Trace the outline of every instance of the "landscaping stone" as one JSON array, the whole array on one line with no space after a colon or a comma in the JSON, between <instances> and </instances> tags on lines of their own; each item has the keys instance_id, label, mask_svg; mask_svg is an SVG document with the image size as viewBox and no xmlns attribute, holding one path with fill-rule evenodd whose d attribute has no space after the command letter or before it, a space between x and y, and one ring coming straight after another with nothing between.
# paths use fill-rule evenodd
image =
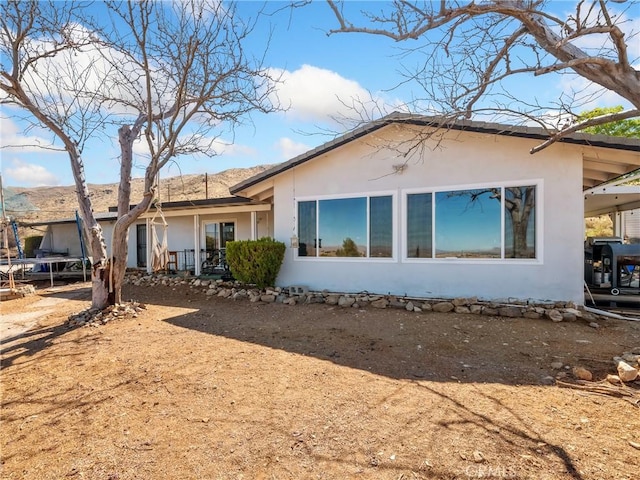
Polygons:
<instances>
[{"instance_id":1,"label":"landscaping stone","mask_svg":"<svg viewBox=\"0 0 640 480\"><path fill-rule=\"evenodd\" d=\"M388 301L384 298L380 298L380 299L372 301L370 304L372 307L377 308L383 309L387 307L388 303Z\"/></svg>"},{"instance_id":2,"label":"landscaping stone","mask_svg":"<svg viewBox=\"0 0 640 480\"><path fill-rule=\"evenodd\" d=\"M434 304L432 307L433 311L441 313L445 313L450 312L454 310L454 306L452 303L448 302L441 302Z\"/></svg>"},{"instance_id":3,"label":"landscaping stone","mask_svg":"<svg viewBox=\"0 0 640 480\"><path fill-rule=\"evenodd\" d=\"M546 316L554 322L562 322L564 319L563 315L557 310L556 309L552 309L547 311L546 312Z\"/></svg>"},{"instance_id":4,"label":"landscaping stone","mask_svg":"<svg viewBox=\"0 0 640 480\"><path fill-rule=\"evenodd\" d=\"M597 329L597 322L606 318L583 310L572 302L539 301L510 298L488 302L480 300L476 297L462 297L451 299L419 299L368 293L352 294L324 291L312 292L305 285L293 285L287 288L275 287L261 289L222 279L212 280L160 274L155 276L140 272L126 275L125 283L150 287L165 286L173 289L185 285L192 289L193 294L201 293L208 297L216 296L238 300L247 299L251 302L280 303L288 305L318 303L356 308L395 308L417 313L433 311L440 313L454 312L458 314L478 314L507 317L523 317L533 319L548 318L555 322L574 321L579 318L586 320L585 324ZM626 360L632 366L637 364L638 358L627 355ZM640 346L626 353L640 355Z\"/></svg>"},{"instance_id":5,"label":"landscaping stone","mask_svg":"<svg viewBox=\"0 0 640 480\"><path fill-rule=\"evenodd\" d=\"M522 316L522 312L520 308L515 306L505 306L507 307L502 307L498 309L498 315L505 317L514 317L512 318L520 317Z\"/></svg>"}]
</instances>

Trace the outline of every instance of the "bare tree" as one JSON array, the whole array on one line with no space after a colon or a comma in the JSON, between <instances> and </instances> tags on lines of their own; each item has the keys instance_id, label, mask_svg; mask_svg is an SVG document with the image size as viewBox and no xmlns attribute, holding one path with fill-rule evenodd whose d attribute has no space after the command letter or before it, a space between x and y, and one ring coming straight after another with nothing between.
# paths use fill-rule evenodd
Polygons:
<instances>
[{"instance_id":1,"label":"bare tree","mask_svg":"<svg viewBox=\"0 0 640 480\"><path fill-rule=\"evenodd\" d=\"M233 4L210 0L159 2L149 0L116 2L94 5L68 2L42 1L6 1L1 5L2 49L3 56L0 89L3 102L28 112L31 121L50 130L68 153L77 190L78 201L93 257L92 280L93 306L100 308L121 301L121 287L126 268L128 227L149 208L155 196L157 177L162 167L186 154L216 155L216 143L226 127L230 132L253 111L270 112L277 108L268 100L276 83L262 67L262 58L248 58L242 46L252 33L258 18L240 19ZM114 227L110 262L101 228L94 216L84 170L83 149L88 139L98 135L117 136L121 152L120 185L118 195L118 219ZM132 208L130 184L134 159L134 144L138 140L144 144L147 154L135 158L136 164L144 164L144 198Z\"/></svg>"},{"instance_id":2,"label":"bare tree","mask_svg":"<svg viewBox=\"0 0 640 480\"><path fill-rule=\"evenodd\" d=\"M376 11L356 12L349 2L327 0L338 22L338 27L329 33L362 33L387 37L397 42L415 41L420 46L407 48L404 52L418 66L406 68L407 81L416 81L425 95L415 99L410 106L417 113L424 113L425 109L437 112L445 123L457 118L469 118L473 115L495 113L504 118L518 116L528 122L537 122L549 132L549 140L533 149L534 153L566 135L592 126L640 116L640 72L632 65L638 60L629 57L629 42L639 42L639 32L632 32L625 10L638 7L636 2L616 1L615 7L605 0L578 1L572 14L563 17L553 14L549 2L541 0L439 1L420 1L396 0L376 5ZM619 112L610 112L597 117L574 121L588 99L579 91L550 105L528 104L521 99L513 78L522 75L548 75L554 73L572 73L619 95L628 101L631 107ZM548 113L553 110L566 122L563 126L549 125Z\"/></svg>"}]
</instances>

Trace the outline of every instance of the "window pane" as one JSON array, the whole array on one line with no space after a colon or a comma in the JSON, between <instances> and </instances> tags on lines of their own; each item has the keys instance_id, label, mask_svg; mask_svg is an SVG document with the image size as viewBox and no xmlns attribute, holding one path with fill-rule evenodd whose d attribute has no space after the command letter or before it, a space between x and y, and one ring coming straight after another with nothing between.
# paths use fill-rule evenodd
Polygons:
<instances>
[{"instance_id":1,"label":"window pane","mask_svg":"<svg viewBox=\"0 0 640 480\"><path fill-rule=\"evenodd\" d=\"M436 193L435 206L436 257L479 258L501 258L501 217L500 188L481 189L441 192Z\"/></svg>"},{"instance_id":2,"label":"window pane","mask_svg":"<svg viewBox=\"0 0 640 480\"><path fill-rule=\"evenodd\" d=\"M317 238L316 231L316 201L298 202L298 233L299 241L298 256L316 256L316 252L315 243Z\"/></svg>"},{"instance_id":3,"label":"window pane","mask_svg":"<svg viewBox=\"0 0 640 480\"><path fill-rule=\"evenodd\" d=\"M432 193L426 193L424 194L411 194L407 196L407 258L432 258Z\"/></svg>"},{"instance_id":4,"label":"window pane","mask_svg":"<svg viewBox=\"0 0 640 480\"><path fill-rule=\"evenodd\" d=\"M366 219L366 197L345 199L325 200L319 201L319 232L318 247L320 256L362 257L366 255L367 234Z\"/></svg>"},{"instance_id":5,"label":"window pane","mask_svg":"<svg viewBox=\"0 0 640 480\"><path fill-rule=\"evenodd\" d=\"M218 240L219 236L218 223L206 223L205 226L205 247L208 252L218 249Z\"/></svg>"},{"instance_id":6,"label":"window pane","mask_svg":"<svg viewBox=\"0 0 640 480\"><path fill-rule=\"evenodd\" d=\"M505 258L536 258L535 233L535 186L524 186L522 187L513 187L505 188Z\"/></svg>"},{"instance_id":7,"label":"window pane","mask_svg":"<svg viewBox=\"0 0 640 480\"><path fill-rule=\"evenodd\" d=\"M370 257L382 257L387 258L392 257L393 244L392 240L393 236L392 213L392 196L382 196L380 197L373 197L369 198L370 206Z\"/></svg>"}]
</instances>

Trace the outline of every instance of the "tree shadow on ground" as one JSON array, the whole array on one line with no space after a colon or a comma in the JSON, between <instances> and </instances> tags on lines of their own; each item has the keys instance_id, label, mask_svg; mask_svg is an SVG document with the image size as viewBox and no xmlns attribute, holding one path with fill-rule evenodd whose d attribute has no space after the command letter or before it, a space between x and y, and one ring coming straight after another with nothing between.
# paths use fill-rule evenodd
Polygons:
<instances>
[{"instance_id":1,"label":"tree shadow on ground","mask_svg":"<svg viewBox=\"0 0 640 480\"><path fill-rule=\"evenodd\" d=\"M3 341L0 350L0 368L4 369L14 364L19 359L23 357L31 357L54 344L58 339L71 331L66 323L62 323L46 327L32 329L26 332L18 334Z\"/></svg>"},{"instance_id":2,"label":"tree shadow on ground","mask_svg":"<svg viewBox=\"0 0 640 480\"><path fill-rule=\"evenodd\" d=\"M204 333L268 347L322 360L394 379L408 381L436 399L440 407L455 411L457 420L438 424L438 428L464 436L469 429L480 430L497 445L502 445L506 451L518 452L538 458L544 456L555 459L559 468L564 469L566 478L582 479L571 455L563 446L550 443L544 439L522 418L499 399L488 396L484 390L475 389L473 402L456 398L438 387L439 383L448 382L469 384L496 383L507 385L539 384L543 374L532 359L538 347L526 344L504 355L504 335L499 334L514 320L471 316L415 315L409 312L383 311L356 311L319 305L296 312L295 307L228 301L223 308L202 308L196 312L165 319L170 324ZM497 475L507 478L515 473L507 466L491 466L468 457L469 469L464 475ZM483 321L484 340L469 345L455 336L469 331ZM423 471L431 478L450 478L453 473L430 466ZM380 469L401 469L407 466L385 464L376 467ZM562 352L550 347L546 355L550 358ZM494 411L496 416L488 415L486 411ZM319 456L318 461L332 460Z\"/></svg>"},{"instance_id":3,"label":"tree shadow on ground","mask_svg":"<svg viewBox=\"0 0 640 480\"><path fill-rule=\"evenodd\" d=\"M546 320L514 319L466 314L459 315L430 313L418 314L401 310L351 309L321 305L292 306L215 299L203 304L189 303L190 308L200 308L198 312L171 318L165 321L177 326L317 358L392 378L466 383L485 382L512 385L542 385L550 383L556 372L550 365L559 358L566 364L591 362L592 371L609 369L611 354L620 354L620 347L602 341L601 333L581 323L569 323L559 326Z\"/></svg>"}]
</instances>

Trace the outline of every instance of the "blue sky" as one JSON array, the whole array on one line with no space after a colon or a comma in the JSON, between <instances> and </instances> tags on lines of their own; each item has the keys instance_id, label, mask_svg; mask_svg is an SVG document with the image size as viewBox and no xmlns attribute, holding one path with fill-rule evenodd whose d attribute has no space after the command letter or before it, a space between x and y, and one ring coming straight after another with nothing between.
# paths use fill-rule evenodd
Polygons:
<instances>
[{"instance_id":1,"label":"blue sky","mask_svg":"<svg viewBox=\"0 0 640 480\"><path fill-rule=\"evenodd\" d=\"M273 35L266 59L267 67L283 70L285 83L279 88L280 99L292 106L287 112L252 116L253 123L237 131L234 143L215 157L181 157L178 161L181 168L171 165L163 170L161 176L195 173L214 173L230 168L282 162L329 140L327 131L340 132L345 129L331 120L338 113L347 113L341 102L349 102L351 97L366 98L370 94L389 105L401 104L420 94L407 85L391 91L402 79L398 72L402 65L397 56L403 46L383 37L354 34L327 35L325 31L336 26L335 18L324 1L315 3L293 11L281 11L270 17L270 25L263 22L257 40L265 39L268 28L273 28ZM0 120L2 148L0 154L3 183L7 186L71 185L73 182L67 154L48 150L16 147L39 140L47 144L52 138L48 132L36 129L22 132L26 124L19 120L19 112L3 106ZM118 153L117 136L114 129L111 139L98 139L88 144L83 153L88 183L110 183L118 181ZM521 77L517 80L519 95L534 95L544 99L556 99L565 90L590 88L580 79L552 75L543 77ZM380 8L381 2L349 2L349 8L370 10ZM604 95L588 107L624 103L612 95ZM630 55L637 63L640 56L640 38L635 36L630 47ZM573 8L573 2L554 2L551 8L559 12ZM628 29L638 31L640 12L636 7L632 24ZM252 2L241 2L240 10L254 10L257 4ZM275 11L284 4L269 2L267 7ZM257 41L255 47L261 50L265 41ZM133 174L140 177L142 169ZM629 7L627 15L635 9Z\"/></svg>"}]
</instances>

